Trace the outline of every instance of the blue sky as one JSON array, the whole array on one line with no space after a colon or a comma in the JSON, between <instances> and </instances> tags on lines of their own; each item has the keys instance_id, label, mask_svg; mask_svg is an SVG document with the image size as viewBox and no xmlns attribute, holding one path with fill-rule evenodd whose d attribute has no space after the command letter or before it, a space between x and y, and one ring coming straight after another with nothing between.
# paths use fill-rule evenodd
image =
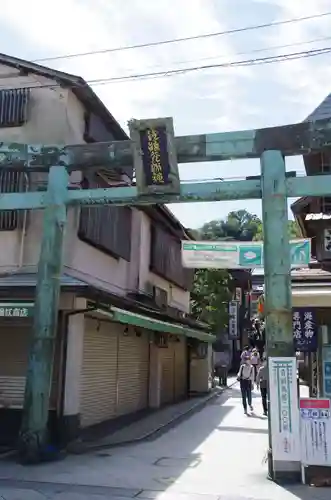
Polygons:
<instances>
[{"instance_id":1,"label":"blue sky","mask_svg":"<svg viewBox=\"0 0 331 500\"><path fill-rule=\"evenodd\" d=\"M48 2L37 0L3 0L0 21L0 33L1 51L19 57L33 60L55 56L221 31L234 28L305 16L331 11L331 0L175 0L66 0ZM264 127L302 121L330 91L331 71L331 54L322 56L256 67L215 69L150 80L94 86L95 90L124 127L130 118L173 116L176 134L180 135ZM43 64L82 76L88 80L245 59L302 51L331 46L331 16L324 18L242 33L156 47L45 62ZM208 220L225 217L229 211L245 208L260 215L261 207L258 201L234 201L203 204L187 204L171 206L172 210L185 226L198 227ZM259 161L246 161L185 165L181 166L181 180L239 177L259 174ZM301 158L287 159L287 169L303 171ZM310 41L330 36L330 40ZM288 44L296 44L285 48L276 48ZM256 54L257 49L267 49Z\"/></svg>"}]
</instances>

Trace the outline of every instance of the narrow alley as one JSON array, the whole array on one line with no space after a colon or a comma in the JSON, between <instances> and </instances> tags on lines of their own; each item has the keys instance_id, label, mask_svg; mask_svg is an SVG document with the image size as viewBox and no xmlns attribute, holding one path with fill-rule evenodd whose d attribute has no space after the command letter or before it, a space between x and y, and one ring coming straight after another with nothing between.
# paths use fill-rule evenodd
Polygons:
<instances>
[{"instance_id":1,"label":"narrow alley","mask_svg":"<svg viewBox=\"0 0 331 500\"><path fill-rule=\"evenodd\" d=\"M254 394L254 412L250 417L243 414L239 389L237 384L211 400L204 408L155 440L132 446L109 449L82 455L70 456L60 462L33 467L23 467L6 459L0 463L0 497L6 500L41 500L45 499L68 500L118 500L128 498L167 500L216 500L221 499L245 500L249 499L264 500L288 500L293 499L326 500L330 494L329 489L291 486L287 489L276 485L267 479L266 451L268 442L267 419L262 416L261 402L258 393Z\"/></svg>"}]
</instances>

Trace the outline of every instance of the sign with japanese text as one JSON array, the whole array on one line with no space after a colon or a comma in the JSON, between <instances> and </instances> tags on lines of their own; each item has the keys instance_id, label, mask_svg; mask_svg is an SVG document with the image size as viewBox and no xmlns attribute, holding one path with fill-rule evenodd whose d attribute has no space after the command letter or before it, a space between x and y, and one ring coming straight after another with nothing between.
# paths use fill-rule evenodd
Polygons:
<instances>
[{"instance_id":1,"label":"sign with japanese text","mask_svg":"<svg viewBox=\"0 0 331 500\"><path fill-rule=\"evenodd\" d=\"M262 268L264 265L264 253L263 242L243 242L235 241L231 242L213 241L182 241L182 262L184 267L191 268L237 269L250 268ZM311 246L309 238L290 241L290 258L292 267L308 267L311 256Z\"/></svg>"},{"instance_id":2,"label":"sign with japanese text","mask_svg":"<svg viewBox=\"0 0 331 500\"><path fill-rule=\"evenodd\" d=\"M0 304L0 318L24 318L33 317L34 303L30 302L24 303L4 302Z\"/></svg>"},{"instance_id":3,"label":"sign with japanese text","mask_svg":"<svg viewBox=\"0 0 331 500\"><path fill-rule=\"evenodd\" d=\"M300 399L300 418L301 460L303 465L327 466L331 466L331 426L330 403L330 399Z\"/></svg>"},{"instance_id":4,"label":"sign with japanese text","mask_svg":"<svg viewBox=\"0 0 331 500\"><path fill-rule=\"evenodd\" d=\"M297 365L295 357L269 357L269 378L270 406L271 430L272 452L273 460L288 461L300 461L300 455L299 415L298 401L297 380Z\"/></svg>"},{"instance_id":5,"label":"sign with japanese text","mask_svg":"<svg viewBox=\"0 0 331 500\"><path fill-rule=\"evenodd\" d=\"M293 333L295 348L296 351L305 352L315 352L317 349L318 333L318 329L315 310L312 308L303 308L293 308Z\"/></svg>"},{"instance_id":6,"label":"sign with japanese text","mask_svg":"<svg viewBox=\"0 0 331 500\"><path fill-rule=\"evenodd\" d=\"M174 194L180 194L180 183L173 125L172 117L159 119L139 120L133 120L129 122L130 136L132 140L133 148L133 153L137 187L139 195L163 193Z\"/></svg>"},{"instance_id":7,"label":"sign with japanese text","mask_svg":"<svg viewBox=\"0 0 331 500\"><path fill-rule=\"evenodd\" d=\"M230 301L229 304L228 313L229 311L229 320L228 322L229 326L228 331L228 335L229 339L233 340L238 339L239 335L238 322L238 302L236 301Z\"/></svg>"}]
</instances>

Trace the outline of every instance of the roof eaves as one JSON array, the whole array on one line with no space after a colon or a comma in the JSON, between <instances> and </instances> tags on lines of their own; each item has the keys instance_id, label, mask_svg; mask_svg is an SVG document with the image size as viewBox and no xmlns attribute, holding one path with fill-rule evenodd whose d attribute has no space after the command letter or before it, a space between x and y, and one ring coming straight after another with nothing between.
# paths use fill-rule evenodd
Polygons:
<instances>
[{"instance_id":1,"label":"roof eaves","mask_svg":"<svg viewBox=\"0 0 331 500\"><path fill-rule=\"evenodd\" d=\"M47 78L52 78L60 84L66 87L70 87L77 98L98 115L114 134L116 140L127 140L129 137L112 115L104 104L84 79L78 76L63 72L47 67L28 61L0 53L0 62L22 71L29 71L38 74Z\"/></svg>"}]
</instances>

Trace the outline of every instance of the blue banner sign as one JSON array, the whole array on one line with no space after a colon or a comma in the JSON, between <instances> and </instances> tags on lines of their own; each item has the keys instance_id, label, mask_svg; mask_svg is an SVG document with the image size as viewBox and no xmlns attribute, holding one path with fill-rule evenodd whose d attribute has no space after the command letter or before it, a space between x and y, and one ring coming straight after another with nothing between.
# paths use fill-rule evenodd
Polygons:
<instances>
[{"instance_id":1,"label":"blue banner sign","mask_svg":"<svg viewBox=\"0 0 331 500\"><path fill-rule=\"evenodd\" d=\"M305 352L315 352L317 349L317 337L318 339L317 330L318 330L316 318L316 314L314 309L302 307L303 308L293 308L293 333L295 348L296 351Z\"/></svg>"}]
</instances>

